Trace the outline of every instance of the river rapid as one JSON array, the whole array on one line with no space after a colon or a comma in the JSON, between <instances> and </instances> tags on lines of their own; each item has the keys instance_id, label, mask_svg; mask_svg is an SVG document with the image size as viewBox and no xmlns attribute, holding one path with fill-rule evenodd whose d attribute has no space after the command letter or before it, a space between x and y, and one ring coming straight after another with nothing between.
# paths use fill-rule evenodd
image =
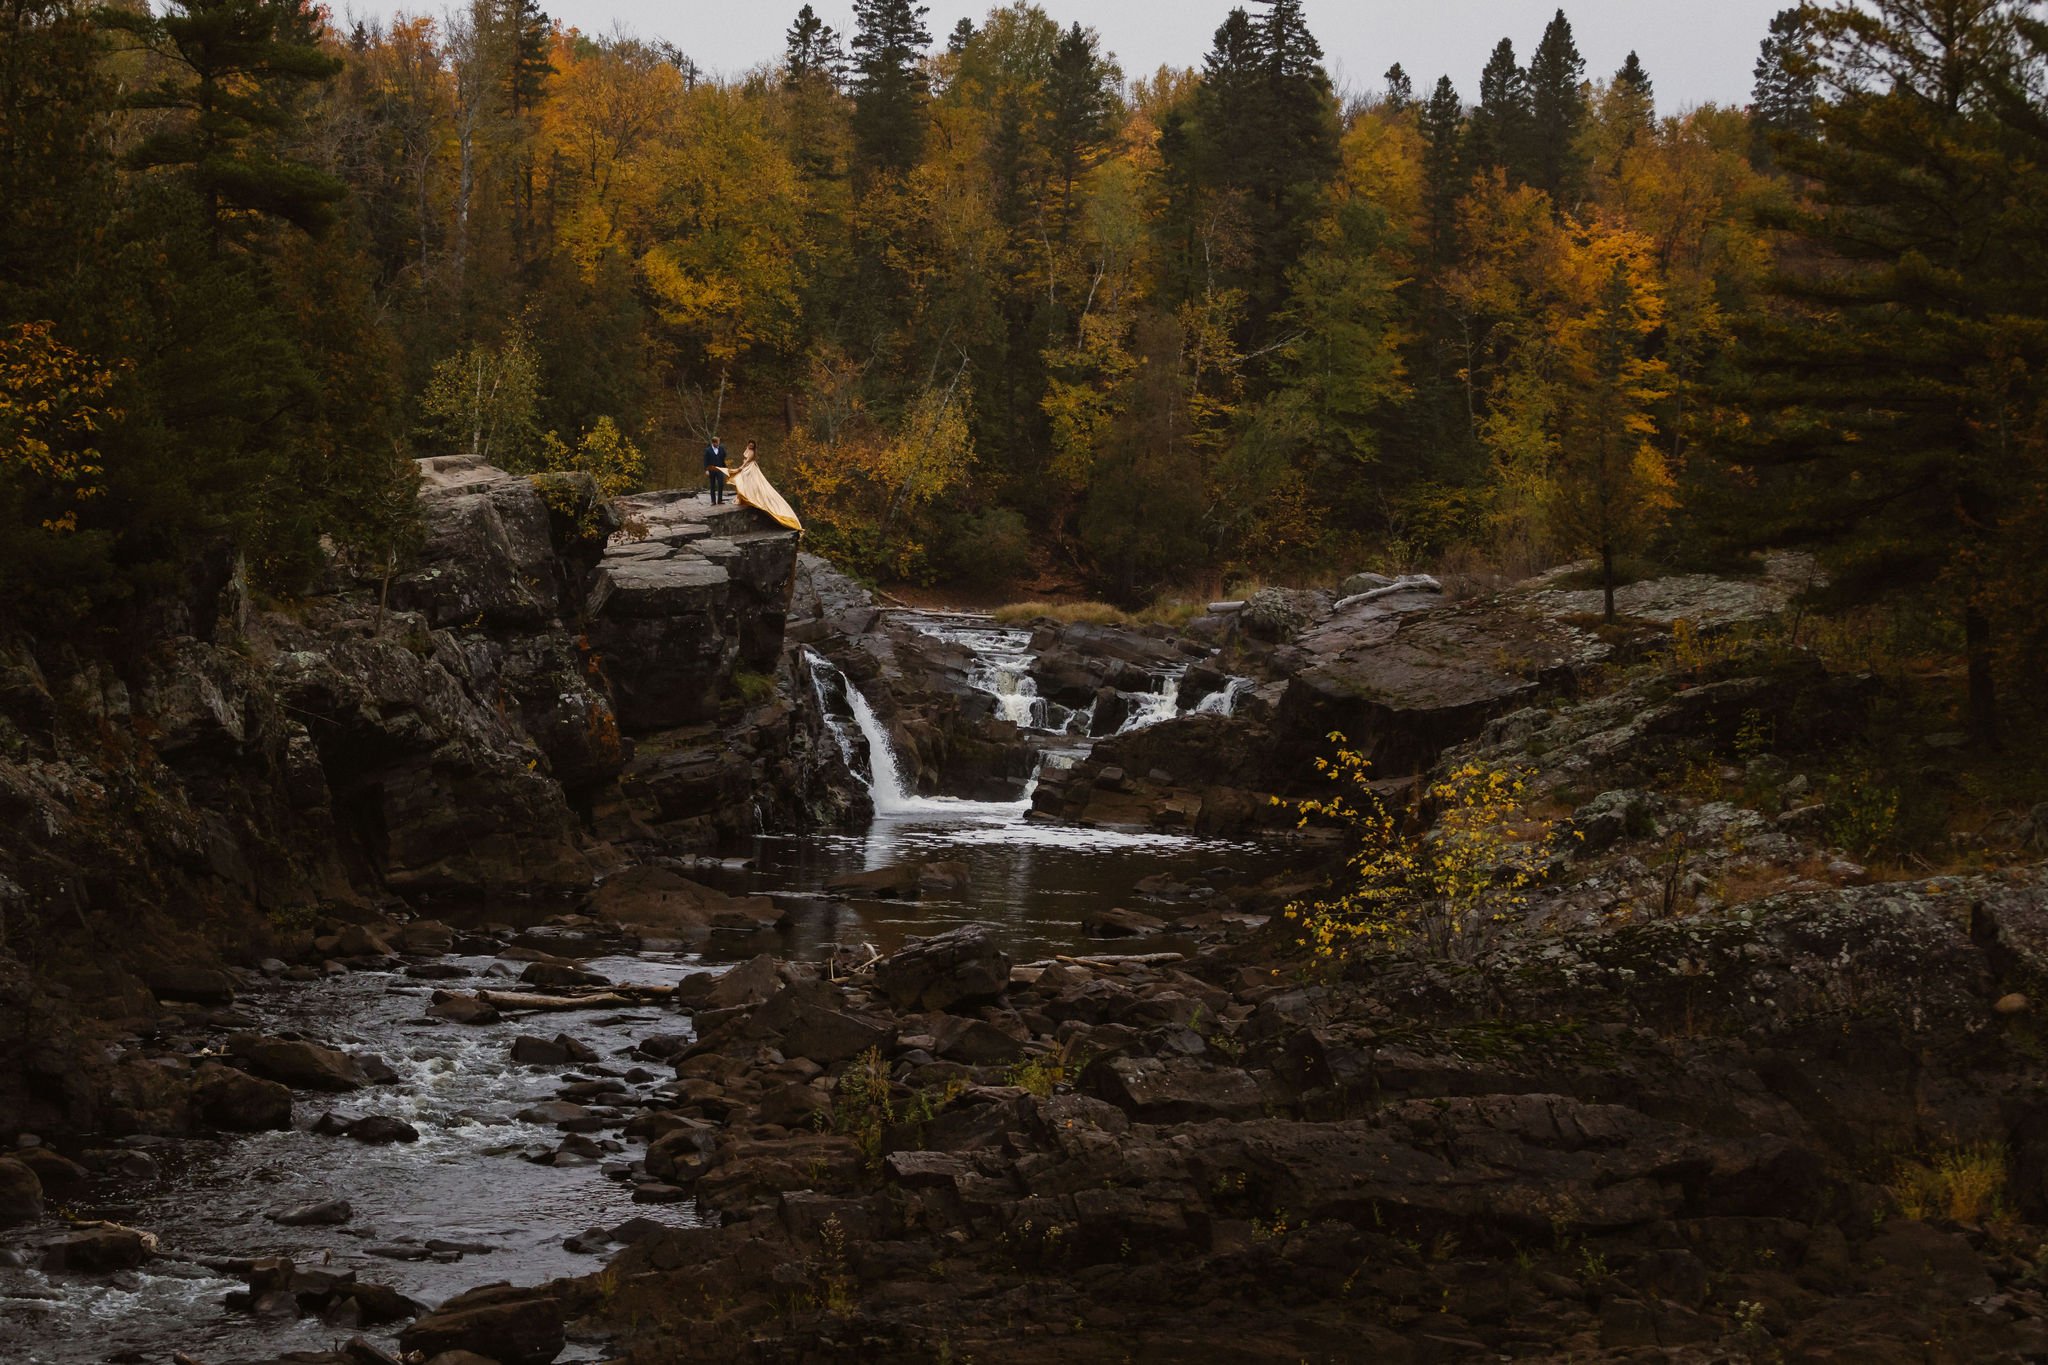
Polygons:
<instances>
[{"instance_id":1,"label":"river rapid","mask_svg":"<svg viewBox=\"0 0 2048 1365\"><path fill-rule=\"evenodd\" d=\"M112 1220L156 1235L159 1253L140 1269L95 1276L44 1273L35 1244L52 1222L0 1239L0 1360L35 1365L170 1361L177 1351L210 1365L325 1349L356 1335L393 1350L398 1328L230 1310L250 1258L276 1256L390 1287L426 1306L494 1280L528 1284L599 1269L603 1255L651 1221L687 1225L699 1219L691 1203L634 1203L634 1163L644 1148L618 1131L634 1111L661 1103L674 1071L664 1060L690 1032L689 1017L662 1004L505 1018L487 1026L457 1024L428 1016L432 990L509 986L525 962L500 955L525 926L477 920L451 954L396 970L335 971L310 982L267 978L225 1011L192 1010L183 1026L127 1045L167 1061L218 1051L231 1030L300 1037L383 1060L385 1082L341 1096L296 1091L291 1131L183 1139L129 1138L102 1142L94 1177L56 1202L73 1218ZM1129 903L1140 878L1228 885L1277 871L1284 855L1270 848L1160 833L1080 829L1028 820L1029 799L997 804L907 793L887 736L856 687L848 690L853 722L842 738L874 797L875 819L862 835L765 835L700 873L725 891L771 894L792 912L783 930L716 937L702 953L642 953L590 959L584 966L615 983L662 987L755 956L814 957L841 946L887 953L908 938L975 921L992 926L1021 961L1079 948L1088 913ZM1041 744L1041 763L1066 763L1087 750L1088 717L1038 698L1029 678L1030 634L966 616L924 616L915 624L974 652L973 683ZM852 899L826 891L835 876L912 861L965 863L970 889L899 902ZM327 1114L399 1118L418 1132L418 1141L373 1145L314 1131ZM583 1064L521 1065L511 1054L515 1038L561 1033L590 1049ZM1177 672L1128 697L1127 730L1176 715ZM287 1227L269 1215L336 1198L350 1205L346 1223ZM533 1106L567 1097L601 1119L567 1138ZM563 1361L597 1360L603 1343L572 1340ZM1242 689L1236 684L1203 699L1202 710L1227 711ZM1145 950L1179 946L1170 938L1145 940Z\"/></svg>"}]
</instances>

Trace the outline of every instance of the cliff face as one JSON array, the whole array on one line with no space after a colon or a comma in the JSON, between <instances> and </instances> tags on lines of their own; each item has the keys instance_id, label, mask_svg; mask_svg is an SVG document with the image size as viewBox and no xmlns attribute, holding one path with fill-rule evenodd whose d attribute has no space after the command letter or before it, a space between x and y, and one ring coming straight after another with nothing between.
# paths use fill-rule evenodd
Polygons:
<instances>
[{"instance_id":1,"label":"cliff face","mask_svg":"<svg viewBox=\"0 0 2048 1365\"><path fill-rule=\"evenodd\" d=\"M133 1027L222 957L249 961L309 941L319 923L359 919L401 900L417 905L579 897L638 840L677 847L751 830L754 792L787 757L789 708L767 687L741 688L737 674L776 668L797 538L747 509L697 507L684 496L658 494L607 506L587 477L522 478L467 456L422 461L423 551L379 609L379 583L345 583L329 594L259 611L231 584L208 639L169 634L142 658L111 664L47 639L0 645L0 948L11 961L0 975L0 1093L20 1078L19 1104L29 1127L93 1125L95 1086L77 1077L67 1044L73 1013Z\"/></svg>"}]
</instances>

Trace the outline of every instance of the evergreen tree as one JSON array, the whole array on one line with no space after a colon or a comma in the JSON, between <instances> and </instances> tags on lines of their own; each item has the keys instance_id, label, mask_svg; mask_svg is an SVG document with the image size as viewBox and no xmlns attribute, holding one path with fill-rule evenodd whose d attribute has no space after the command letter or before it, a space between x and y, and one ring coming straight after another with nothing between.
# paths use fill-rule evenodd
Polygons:
<instances>
[{"instance_id":1,"label":"evergreen tree","mask_svg":"<svg viewBox=\"0 0 2048 1365\"><path fill-rule=\"evenodd\" d=\"M313 232L332 225L343 184L291 155L289 136L298 121L295 99L304 90L335 75L341 65L306 36L308 20L299 0L174 0L167 14L110 10L106 22L134 34L165 61L165 73L128 97L129 107L173 114L129 151L129 164L144 169L176 169L201 199L210 242L217 251L229 237L243 236L251 215L280 218Z\"/></svg>"},{"instance_id":2,"label":"evergreen tree","mask_svg":"<svg viewBox=\"0 0 2048 1365\"><path fill-rule=\"evenodd\" d=\"M1476 168L1494 166L1506 168L1512 181L1526 180L1526 152L1529 145L1532 116L1528 78L1516 60L1513 42L1505 37L1495 46L1481 75L1478 104L1468 121L1468 163Z\"/></svg>"},{"instance_id":3,"label":"evergreen tree","mask_svg":"<svg viewBox=\"0 0 2048 1365\"><path fill-rule=\"evenodd\" d=\"M1058 216L1064 236L1073 206L1076 179L1109 136L1120 72L1099 53L1096 34L1075 22L1061 35L1054 51L1046 88L1046 141L1055 179L1060 187Z\"/></svg>"},{"instance_id":4,"label":"evergreen tree","mask_svg":"<svg viewBox=\"0 0 2048 1365\"><path fill-rule=\"evenodd\" d=\"M1457 203L1464 190L1461 150L1461 131L1464 120L1463 104L1448 75L1441 76L1421 113L1420 124L1423 140L1423 191L1430 261L1440 266L1449 263L1455 256Z\"/></svg>"},{"instance_id":5,"label":"evergreen tree","mask_svg":"<svg viewBox=\"0 0 2048 1365\"><path fill-rule=\"evenodd\" d=\"M855 107L853 125L857 157L870 170L903 172L915 165L924 141L924 107L930 92L921 59L924 47L931 39L923 21L929 9L910 0L855 0L856 33L853 38Z\"/></svg>"},{"instance_id":6,"label":"evergreen tree","mask_svg":"<svg viewBox=\"0 0 2048 1365\"><path fill-rule=\"evenodd\" d=\"M1400 63L1396 62L1384 75L1386 83L1385 103L1390 113L1403 114L1414 105L1414 91L1412 81Z\"/></svg>"},{"instance_id":7,"label":"evergreen tree","mask_svg":"<svg viewBox=\"0 0 2048 1365\"><path fill-rule=\"evenodd\" d=\"M1582 186L1584 172L1577 141L1587 113L1584 83L1584 62L1575 44L1570 24L1560 8L1548 25L1527 69L1530 109L1528 183L1549 192L1562 208L1576 201Z\"/></svg>"},{"instance_id":8,"label":"evergreen tree","mask_svg":"<svg viewBox=\"0 0 2048 1365\"><path fill-rule=\"evenodd\" d=\"M1775 35L1820 55L1809 71L1832 86L1832 99L1816 103L1817 136L1776 140L1780 162L1810 185L1809 197L1781 207L1774 222L1796 241L1780 269L1781 310L1757 320L1747 347L1744 443L1733 455L1747 490L1730 528L1756 542L1817 547L1836 601L1914 594L1960 618L1967 669L1967 712L1972 734L1989 743L1998 733L1989 565L1995 562L2001 517L2027 500L2015 424L2026 405L2022 376L2043 364L2042 308L2031 258L2035 210L2047 189L2030 163L2015 155L1985 100L2010 64L2010 28L1992 0L1874 0L1867 8L1811 13L1811 36L1788 29Z\"/></svg>"},{"instance_id":9,"label":"evergreen tree","mask_svg":"<svg viewBox=\"0 0 2048 1365\"><path fill-rule=\"evenodd\" d=\"M1654 104L1653 83L1635 51L1631 49L1622 66L1615 74L1614 83L1619 86L1626 86L1646 103Z\"/></svg>"},{"instance_id":10,"label":"evergreen tree","mask_svg":"<svg viewBox=\"0 0 2048 1365\"><path fill-rule=\"evenodd\" d=\"M783 75L784 88L795 90L823 83L836 89L844 78L846 56L838 33L818 17L812 5L808 4L802 6L787 33Z\"/></svg>"},{"instance_id":11,"label":"evergreen tree","mask_svg":"<svg viewBox=\"0 0 2048 1365\"><path fill-rule=\"evenodd\" d=\"M549 56L552 39L551 19L538 6L537 0L500 0L496 26L504 42L503 107L518 129L512 226L515 258L522 268L533 258L535 241L535 139L540 105L546 96L548 78L556 73Z\"/></svg>"},{"instance_id":12,"label":"evergreen tree","mask_svg":"<svg viewBox=\"0 0 2048 1365\"><path fill-rule=\"evenodd\" d=\"M1781 10L1773 17L1755 63L1751 116L1756 135L1755 154L1759 164L1771 164L1773 140L1810 138L1818 128L1816 109L1819 91L1810 17L1804 6Z\"/></svg>"},{"instance_id":13,"label":"evergreen tree","mask_svg":"<svg viewBox=\"0 0 2048 1365\"><path fill-rule=\"evenodd\" d=\"M1623 154L1649 136L1655 124L1654 88L1636 53L1631 51L1604 93L1599 120L1610 128L1613 136L1613 152Z\"/></svg>"},{"instance_id":14,"label":"evergreen tree","mask_svg":"<svg viewBox=\"0 0 2048 1365\"><path fill-rule=\"evenodd\" d=\"M975 29L971 18L962 17L948 35L947 50L948 56L957 57L964 53L975 34Z\"/></svg>"}]
</instances>

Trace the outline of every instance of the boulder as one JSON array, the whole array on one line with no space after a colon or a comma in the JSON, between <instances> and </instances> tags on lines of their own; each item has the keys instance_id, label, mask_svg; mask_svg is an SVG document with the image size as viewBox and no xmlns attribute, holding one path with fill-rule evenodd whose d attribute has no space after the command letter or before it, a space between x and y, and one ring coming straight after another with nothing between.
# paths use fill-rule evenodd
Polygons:
<instances>
[{"instance_id":1,"label":"boulder","mask_svg":"<svg viewBox=\"0 0 2048 1365\"><path fill-rule=\"evenodd\" d=\"M291 1128L292 1096L288 1086L228 1066L205 1064L197 1071L192 1092L201 1118L213 1127L240 1132L281 1130Z\"/></svg>"},{"instance_id":2,"label":"boulder","mask_svg":"<svg viewBox=\"0 0 2048 1365\"><path fill-rule=\"evenodd\" d=\"M811 982L785 986L749 1019L749 1029L776 1037L778 1047L786 1056L804 1058L826 1067L852 1058L872 1048L887 1048L896 1037L892 1027L829 1006L825 993L812 988Z\"/></svg>"},{"instance_id":3,"label":"boulder","mask_svg":"<svg viewBox=\"0 0 2048 1365\"><path fill-rule=\"evenodd\" d=\"M779 926L789 913L766 896L733 896L693 881L672 867L657 862L631 866L604 879L589 901L589 914L607 923L630 927L643 938L678 938L692 941L712 929L747 930Z\"/></svg>"},{"instance_id":4,"label":"boulder","mask_svg":"<svg viewBox=\"0 0 2048 1365\"><path fill-rule=\"evenodd\" d=\"M1135 937L1161 932L1167 927L1165 921L1143 913L1123 908L1112 908L1090 912L1083 921L1084 932L1092 937L1103 938Z\"/></svg>"},{"instance_id":5,"label":"boulder","mask_svg":"<svg viewBox=\"0 0 2048 1365\"><path fill-rule=\"evenodd\" d=\"M421 920L408 923L399 931L399 941L405 953L422 955L435 955L448 953L455 947L456 934L448 924L433 920Z\"/></svg>"},{"instance_id":6,"label":"boulder","mask_svg":"<svg viewBox=\"0 0 2048 1365\"><path fill-rule=\"evenodd\" d=\"M419 1141L418 1130L405 1121L387 1115L369 1115L350 1122L346 1130L347 1136L357 1141L371 1145L387 1145L393 1143L409 1143Z\"/></svg>"},{"instance_id":7,"label":"boulder","mask_svg":"<svg viewBox=\"0 0 2048 1365\"><path fill-rule=\"evenodd\" d=\"M370 1084L369 1077L355 1059L344 1052L302 1040L274 1039L244 1034L229 1038L229 1051L245 1059L254 1074L296 1088L339 1093L356 1090Z\"/></svg>"},{"instance_id":8,"label":"boulder","mask_svg":"<svg viewBox=\"0 0 2048 1365\"><path fill-rule=\"evenodd\" d=\"M564 1065L569 1061L569 1050L559 1042L530 1035L522 1035L514 1039L510 1049L511 1059L517 1064L544 1067Z\"/></svg>"},{"instance_id":9,"label":"boulder","mask_svg":"<svg viewBox=\"0 0 2048 1365\"><path fill-rule=\"evenodd\" d=\"M427 1012L429 1016L463 1024L481 1026L497 1023L501 1017L497 1008L477 995L437 991Z\"/></svg>"},{"instance_id":10,"label":"boulder","mask_svg":"<svg viewBox=\"0 0 2048 1365\"><path fill-rule=\"evenodd\" d=\"M936 936L910 940L904 947L875 965L876 984L898 1008L945 1010L997 1000L1008 984L1011 960L986 925L968 925Z\"/></svg>"},{"instance_id":11,"label":"boulder","mask_svg":"<svg viewBox=\"0 0 2048 1365\"><path fill-rule=\"evenodd\" d=\"M345 1224L352 1218L352 1206L345 1199L328 1199L271 1210L264 1217L283 1226L325 1226Z\"/></svg>"},{"instance_id":12,"label":"boulder","mask_svg":"<svg viewBox=\"0 0 2048 1365\"><path fill-rule=\"evenodd\" d=\"M398 1339L403 1354L428 1359L449 1351L473 1352L501 1365L549 1365L567 1344L560 1304L544 1289L521 1288L503 1284L484 1287L456 1296L405 1328Z\"/></svg>"},{"instance_id":13,"label":"boulder","mask_svg":"<svg viewBox=\"0 0 2048 1365\"><path fill-rule=\"evenodd\" d=\"M529 964L521 973L519 979L524 983L546 989L556 989L586 987L603 987L611 983L601 974L566 964L536 961Z\"/></svg>"},{"instance_id":14,"label":"boulder","mask_svg":"<svg viewBox=\"0 0 2048 1365\"><path fill-rule=\"evenodd\" d=\"M156 1240L150 1234L113 1224L99 1224L75 1231L45 1246L42 1267L47 1272L97 1274L132 1269L145 1263L156 1251Z\"/></svg>"},{"instance_id":15,"label":"boulder","mask_svg":"<svg viewBox=\"0 0 2048 1365\"><path fill-rule=\"evenodd\" d=\"M83 1166L62 1156L47 1146L18 1149L11 1155L11 1159L26 1167L35 1174L45 1192L68 1189L84 1183L90 1176L90 1172Z\"/></svg>"},{"instance_id":16,"label":"boulder","mask_svg":"<svg viewBox=\"0 0 2048 1365\"><path fill-rule=\"evenodd\" d=\"M389 957L394 955L392 946L383 935L365 925L352 924L343 927L337 936L337 941L333 950L336 955L343 957Z\"/></svg>"},{"instance_id":17,"label":"boulder","mask_svg":"<svg viewBox=\"0 0 2048 1365\"><path fill-rule=\"evenodd\" d=\"M233 1001L235 994L233 978L224 971L206 967L165 963L147 966L143 972L144 981L159 1000L207 1004L226 1004Z\"/></svg>"},{"instance_id":18,"label":"boulder","mask_svg":"<svg viewBox=\"0 0 2048 1365\"><path fill-rule=\"evenodd\" d=\"M0 1228L38 1221L43 1211L43 1188L38 1176L24 1163L10 1157L0 1157Z\"/></svg>"}]
</instances>

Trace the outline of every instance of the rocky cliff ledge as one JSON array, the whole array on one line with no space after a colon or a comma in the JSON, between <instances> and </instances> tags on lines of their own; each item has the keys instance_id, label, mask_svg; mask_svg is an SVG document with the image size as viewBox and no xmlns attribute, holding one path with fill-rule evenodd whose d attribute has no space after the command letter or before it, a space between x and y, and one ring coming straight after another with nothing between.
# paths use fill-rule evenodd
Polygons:
<instances>
[{"instance_id":1,"label":"rocky cliff ledge","mask_svg":"<svg viewBox=\"0 0 2048 1365\"><path fill-rule=\"evenodd\" d=\"M414 566L385 586L336 571L326 593L260 609L231 583L204 635L168 633L139 657L115 663L49 640L0 642L0 943L14 959L0 976L0 1075L20 1077L19 1123L46 1129L104 1124L95 1084L75 1068L71 999L131 1030L218 961L308 950L315 934L405 905L580 899L633 849L672 851L752 829L758 792L787 758L790 710L774 688L745 677L777 668L798 538L752 510L662 492L607 504L587 476L518 477L471 456L421 461L425 541Z\"/></svg>"}]
</instances>

